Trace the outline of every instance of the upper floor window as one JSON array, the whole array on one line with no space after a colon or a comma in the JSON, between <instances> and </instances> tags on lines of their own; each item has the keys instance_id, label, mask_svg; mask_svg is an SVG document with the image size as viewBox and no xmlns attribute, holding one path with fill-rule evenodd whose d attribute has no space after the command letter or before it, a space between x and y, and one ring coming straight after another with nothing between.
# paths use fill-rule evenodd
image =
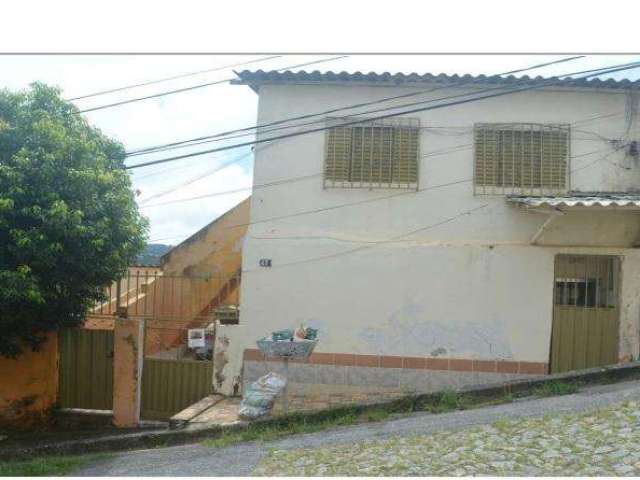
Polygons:
<instances>
[{"instance_id":1,"label":"upper floor window","mask_svg":"<svg viewBox=\"0 0 640 480\"><path fill-rule=\"evenodd\" d=\"M474 170L474 190L476 194L502 194L506 193L542 195L566 192L568 190L570 147L570 130L568 125L536 124L506 124L475 124L474 131L475 165Z\"/></svg>"},{"instance_id":2,"label":"upper floor window","mask_svg":"<svg viewBox=\"0 0 640 480\"><path fill-rule=\"evenodd\" d=\"M335 125L326 131L326 145L324 175L324 186L331 188L341 187L348 188L418 188L419 120L410 118L393 118L345 126L339 124L358 119L343 118L341 119L328 119L329 125Z\"/></svg>"}]
</instances>

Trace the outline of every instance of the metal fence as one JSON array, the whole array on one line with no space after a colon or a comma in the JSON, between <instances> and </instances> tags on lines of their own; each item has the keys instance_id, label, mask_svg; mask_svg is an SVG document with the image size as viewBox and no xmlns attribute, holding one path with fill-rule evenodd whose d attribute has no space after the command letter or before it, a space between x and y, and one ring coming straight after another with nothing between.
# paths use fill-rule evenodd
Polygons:
<instances>
[{"instance_id":1,"label":"metal fence","mask_svg":"<svg viewBox=\"0 0 640 480\"><path fill-rule=\"evenodd\" d=\"M133 316L160 319L188 319L199 316L208 317L216 307L238 287L240 282L240 272L237 271L230 275L214 274L197 276L175 275L166 275L161 272L137 271L127 273L124 277L103 289L107 300L94 307L89 315L93 317Z\"/></svg>"},{"instance_id":2,"label":"metal fence","mask_svg":"<svg viewBox=\"0 0 640 480\"><path fill-rule=\"evenodd\" d=\"M159 271L140 269L128 272L122 279L105 288L106 301L94 307L87 317L86 328L113 328L113 322L116 317L130 317L143 318L145 322L145 355L160 358L178 359L184 357L188 330L196 328L206 328L214 322L214 311L221 306L237 306L239 300L240 270L228 275L217 274L203 275L167 275Z\"/></svg>"}]
</instances>

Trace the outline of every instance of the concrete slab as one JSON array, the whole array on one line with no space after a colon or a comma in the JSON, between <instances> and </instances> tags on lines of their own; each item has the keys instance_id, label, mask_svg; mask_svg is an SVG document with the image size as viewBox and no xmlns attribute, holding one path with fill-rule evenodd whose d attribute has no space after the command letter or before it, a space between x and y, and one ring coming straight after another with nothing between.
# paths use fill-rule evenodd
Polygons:
<instances>
[{"instance_id":1,"label":"concrete slab","mask_svg":"<svg viewBox=\"0 0 640 480\"><path fill-rule=\"evenodd\" d=\"M170 418L169 425L173 428L183 426L200 414L223 400L223 396L218 394L214 394L205 397L197 402L184 409Z\"/></svg>"},{"instance_id":2,"label":"concrete slab","mask_svg":"<svg viewBox=\"0 0 640 480\"><path fill-rule=\"evenodd\" d=\"M243 422L239 419L238 412L240 405L240 398L234 397L228 397L204 411L189 421L188 426L192 426L200 428L204 425L214 425L227 426Z\"/></svg>"}]
</instances>

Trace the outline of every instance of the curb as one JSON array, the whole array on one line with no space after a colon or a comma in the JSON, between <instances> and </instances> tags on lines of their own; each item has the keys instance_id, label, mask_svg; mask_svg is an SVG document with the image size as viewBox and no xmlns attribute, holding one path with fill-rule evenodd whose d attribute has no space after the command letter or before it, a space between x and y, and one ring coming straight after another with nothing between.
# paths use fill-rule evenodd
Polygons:
<instances>
[{"instance_id":1,"label":"curb","mask_svg":"<svg viewBox=\"0 0 640 480\"><path fill-rule=\"evenodd\" d=\"M285 416L272 417L252 422L237 421L231 424L193 428L156 430L72 440L35 445L0 448L0 460L16 460L46 455L68 455L103 452L112 452L163 447L192 443L208 438L214 438L220 434L245 429L251 425L258 424L277 426L290 420L304 418L308 419L321 418L332 412L350 411L360 413L377 408L419 404L439 399L440 392L411 395L390 401L372 404L339 407L311 412L295 412ZM456 392L470 394L480 398L498 396L506 393L522 393L544 384L559 381L568 381L589 383L618 382L633 377L640 378L640 361L596 368L576 372L548 375L534 379L517 380L512 382L481 385L459 389Z\"/></svg>"}]
</instances>

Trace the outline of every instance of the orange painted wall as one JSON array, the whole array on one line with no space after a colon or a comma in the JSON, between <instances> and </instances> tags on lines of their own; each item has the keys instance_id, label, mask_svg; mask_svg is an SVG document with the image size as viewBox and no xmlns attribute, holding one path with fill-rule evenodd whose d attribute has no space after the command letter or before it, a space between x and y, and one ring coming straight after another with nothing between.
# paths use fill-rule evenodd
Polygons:
<instances>
[{"instance_id":1,"label":"orange painted wall","mask_svg":"<svg viewBox=\"0 0 640 480\"><path fill-rule=\"evenodd\" d=\"M0 426L26 428L47 423L51 410L57 402L58 388L58 340L57 333L50 333L46 341L38 352L33 352L28 348L16 359L8 359L0 356Z\"/></svg>"}]
</instances>

